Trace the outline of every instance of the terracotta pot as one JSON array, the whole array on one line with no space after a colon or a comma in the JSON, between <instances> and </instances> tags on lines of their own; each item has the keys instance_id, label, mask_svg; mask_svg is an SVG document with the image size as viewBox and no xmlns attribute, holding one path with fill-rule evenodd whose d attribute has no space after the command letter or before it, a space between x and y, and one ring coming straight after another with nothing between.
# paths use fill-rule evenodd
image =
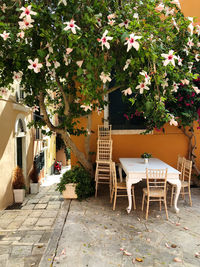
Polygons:
<instances>
[{"instance_id":1,"label":"terracotta pot","mask_svg":"<svg viewBox=\"0 0 200 267\"><path fill-rule=\"evenodd\" d=\"M14 195L14 199L15 203L23 203L23 202L25 198L25 189L13 189Z\"/></svg>"},{"instance_id":2,"label":"terracotta pot","mask_svg":"<svg viewBox=\"0 0 200 267\"><path fill-rule=\"evenodd\" d=\"M62 192L63 198L70 199L77 199L77 194L75 192L76 184L74 183L69 183L71 184L66 184L65 187L66 189Z\"/></svg>"}]
</instances>

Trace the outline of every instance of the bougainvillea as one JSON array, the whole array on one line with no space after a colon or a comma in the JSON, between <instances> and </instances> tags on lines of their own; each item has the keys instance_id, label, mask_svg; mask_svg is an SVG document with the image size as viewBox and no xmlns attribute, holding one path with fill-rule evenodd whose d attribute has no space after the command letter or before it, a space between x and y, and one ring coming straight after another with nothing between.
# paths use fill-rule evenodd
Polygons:
<instances>
[{"instance_id":1,"label":"bougainvillea","mask_svg":"<svg viewBox=\"0 0 200 267\"><path fill-rule=\"evenodd\" d=\"M110 91L120 88L123 95L127 97L138 114L142 114L146 120L146 126L147 132L154 128L159 129L168 122L172 125L185 127L198 119L199 91L192 81L198 76L194 76L193 62L199 62L199 43L200 26L194 24L193 18L186 18L181 11L179 1L167 0L145 0L119 1L77 0L15 1L5 0L0 9L0 44L1 48L0 59L0 87L6 89L14 82L20 82L26 92L25 104L35 107L40 106L44 116L42 124L48 126L50 130L59 133L78 159L87 169L91 169L92 164L88 162L87 156L80 152L72 141L69 135L90 134L90 122L87 130L81 127L78 119L82 116L86 116L90 121L92 112L100 112L106 103L103 96ZM59 125L53 125L51 117L56 114L59 118ZM109 81L115 80L115 88L109 88Z\"/></svg>"}]
</instances>

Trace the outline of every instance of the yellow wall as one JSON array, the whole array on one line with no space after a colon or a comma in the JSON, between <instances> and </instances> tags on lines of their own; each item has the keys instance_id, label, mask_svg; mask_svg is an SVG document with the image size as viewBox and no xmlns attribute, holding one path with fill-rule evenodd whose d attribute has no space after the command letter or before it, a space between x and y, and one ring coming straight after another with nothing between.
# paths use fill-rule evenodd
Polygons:
<instances>
[{"instance_id":1,"label":"yellow wall","mask_svg":"<svg viewBox=\"0 0 200 267\"><path fill-rule=\"evenodd\" d=\"M188 141L184 134L177 127L166 125L165 128L165 133L154 132L153 134L145 135L112 135L113 143L113 160L117 162L119 159L119 157L139 157L143 152L147 152L152 153L153 157L157 157L171 165L176 167L177 155L179 154L187 157L188 149ZM181 6L185 16L194 16L198 17L198 21L200 21L200 0L180 0ZM100 116L95 113L94 112L93 117L92 129L95 133L91 136L91 151L96 151L97 129L97 124L103 124ZM200 159L198 155L200 155L200 130L196 130L197 142L197 149L195 153L198 157L197 158L197 164L200 169ZM78 137L73 137L73 139L81 151L84 151L84 136ZM71 161L72 165L76 164L77 160L72 153L71 157ZM85 127L85 120L81 120L82 123ZM92 159L95 160L95 157Z\"/></svg>"},{"instance_id":2,"label":"yellow wall","mask_svg":"<svg viewBox=\"0 0 200 267\"><path fill-rule=\"evenodd\" d=\"M12 177L12 172L16 165L16 147L15 126L18 114L24 115L27 123L31 119L31 115L22 111L13 109L13 103L11 99L0 99L0 123L1 127L0 136L0 210L5 208L13 202L13 194L11 181ZM30 170L32 166L33 154L33 145L31 131L27 130L25 139L26 155L26 166L25 181L27 186L29 183L27 175Z\"/></svg>"}]
</instances>

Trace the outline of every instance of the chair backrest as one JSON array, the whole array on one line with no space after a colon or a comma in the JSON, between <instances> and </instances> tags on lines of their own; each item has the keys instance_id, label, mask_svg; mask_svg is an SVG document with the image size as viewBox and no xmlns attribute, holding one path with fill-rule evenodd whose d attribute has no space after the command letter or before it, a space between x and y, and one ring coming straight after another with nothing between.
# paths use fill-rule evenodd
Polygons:
<instances>
[{"instance_id":1,"label":"chair backrest","mask_svg":"<svg viewBox=\"0 0 200 267\"><path fill-rule=\"evenodd\" d=\"M103 140L110 140L111 138L111 127L113 126L109 125L98 125L98 139Z\"/></svg>"},{"instance_id":2,"label":"chair backrest","mask_svg":"<svg viewBox=\"0 0 200 267\"><path fill-rule=\"evenodd\" d=\"M191 180L192 166L192 161L188 160L185 159L183 169L183 181L185 181L189 182L189 185Z\"/></svg>"},{"instance_id":3,"label":"chair backrest","mask_svg":"<svg viewBox=\"0 0 200 267\"><path fill-rule=\"evenodd\" d=\"M148 169L147 167L146 171L147 185L147 192L155 188L159 189L163 189L166 193L166 191L167 173L168 169Z\"/></svg>"},{"instance_id":4,"label":"chair backrest","mask_svg":"<svg viewBox=\"0 0 200 267\"><path fill-rule=\"evenodd\" d=\"M97 160L103 160L108 161L112 160L112 140L98 140L97 143Z\"/></svg>"},{"instance_id":5,"label":"chair backrest","mask_svg":"<svg viewBox=\"0 0 200 267\"><path fill-rule=\"evenodd\" d=\"M177 166L177 170L181 172L180 177L181 181L183 178L183 170L185 159L186 161L185 157L183 157L179 155L178 154Z\"/></svg>"}]
</instances>

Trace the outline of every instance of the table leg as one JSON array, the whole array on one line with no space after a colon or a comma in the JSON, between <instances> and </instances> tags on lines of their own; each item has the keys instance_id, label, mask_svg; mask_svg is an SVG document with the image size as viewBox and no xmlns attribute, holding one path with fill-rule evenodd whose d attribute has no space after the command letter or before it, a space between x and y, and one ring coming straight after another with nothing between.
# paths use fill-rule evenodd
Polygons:
<instances>
[{"instance_id":1,"label":"table leg","mask_svg":"<svg viewBox=\"0 0 200 267\"><path fill-rule=\"evenodd\" d=\"M132 183L129 182L127 178L126 180L127 192L129 205L128 206L126 209L128 214L129 214L132 208L132 202L131 189Z\"/></svg>"},{"instance_id":2,"label":"table leg","mask_svg":"<svg viewBox=\"0 0 200 267\"><path fill-rule=\"evenodd\" d=\"M119 176L120 178L120 182L123 182L122 173L122 167L120 163L118 165Z\"/></svg>"},{"instance_id":3,"label":"table leg","mask_svg":"<svg viewBox=\"0 0 200 267\"><path fill-rule=\"evenodd\" d=\"M177 180L175 184L176 186L176 191L174 201L174 208L177 214L179 212L179 208L177 206L177 202L180 194L181 186L181 181L179 180Z\"/></svg>"}]
</instances>

